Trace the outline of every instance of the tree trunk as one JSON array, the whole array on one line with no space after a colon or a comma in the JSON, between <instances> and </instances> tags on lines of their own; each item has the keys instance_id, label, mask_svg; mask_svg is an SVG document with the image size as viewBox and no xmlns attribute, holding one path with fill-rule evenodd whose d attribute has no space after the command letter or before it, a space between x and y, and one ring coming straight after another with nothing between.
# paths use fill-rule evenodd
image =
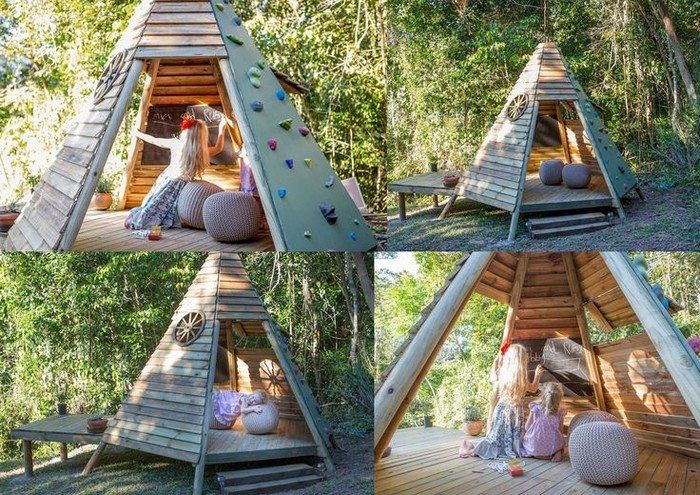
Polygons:
<instances>
[{"instance_id":1,"label":"tree trunk","mask_svg":"<svg viewBox=\"0 0 700 495\"><path fill-rule=\"evenodd\" d=\"M315 311L313 307L313 302L309 285L308 274L304 273L302 280L303 307L309 315L312 331L313 342L312 347L312 358L314 365L314 376L315 388L318 395L322 395L322 377L321 373L322 337L318 323L318 319Z\"/></svg>"},{"instance_id":2,"label":"tree trunk","mask_svg":"<svg viewBox=\"0 0 700 495\"><path fill-rule=\"evenodd\" d=\"M352 322L352 335L349 359L353 367L357 366L358 360L357 358L359 342L359 315L360 311L359 304L359 295L357 287L355 283L352 261L350 253L343 253L344 259L345 277L352 301L352 311L350 315Z\"/></svg>"},{"instance_id":3,"label":"tree trunk","mask_svg":"<svg viewBox=\"0 0 700 495\"><path fill-rule=\"evenodd\" d=\"M684 56L676 34L674 25L670 17L665 0L656 0L655 4L662 21L678 67L679 72L687 93L693 105L697 105L698 99L694 84Z\"/></svg>"},{"instance_id":4,"label":"tree trunk","mask_svg":"<svg viewBox=\"0 0 700 495\"><path fill-rule=\"evenodd\" d=\"M363 295L369 309L372 318L374 318L374 287L365 262L364 254L357 252L352 253L354 259L355 265Z\"/></svg>"}]
</instances>

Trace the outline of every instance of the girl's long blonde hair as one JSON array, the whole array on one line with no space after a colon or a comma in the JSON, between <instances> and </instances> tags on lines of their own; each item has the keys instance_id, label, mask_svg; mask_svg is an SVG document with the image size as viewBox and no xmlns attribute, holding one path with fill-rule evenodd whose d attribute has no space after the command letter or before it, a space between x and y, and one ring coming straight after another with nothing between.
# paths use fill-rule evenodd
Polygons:
<instances>
[{"instance_id":1,"label":"girl's long blonde hair","mask_svg":"<svg viewBox=\"0 0 700 495\"><path fill-rule=\"evenodd\" d=\"M498 390L499 400L504 400L512 404L518 404L522 401L526 394L528 386L528 354L526 348L519 344L511 344L503 356L502 364L498 373Z\"/></svg>"},{"instance_id":2,"label":"girl's long blonde hair","mask_svg":"<svg viewBox=\"0 0 700 495\"><path fill-rule=\"evenodd\" d=\"M208 128L205 122L198 119L194 125L182 131L180 138L182 144L181 161L182 178L186 180L193 180L201 176L202 172L209 166L210 161L208 143L209 133Z\"/></svg>"},{"instance_id":3,"label":"girl's long blonde hair","mask_svg":"<svg viewBox=\"0 0 700 495\"><path fill-rule=\"evenodd\" d=\"M564 392L563 386L557 382L548 382L541 385L542 399L541 407L545 415L549 416L558 412L562 398L563 398Z\"/></svg>"}]
</instances>

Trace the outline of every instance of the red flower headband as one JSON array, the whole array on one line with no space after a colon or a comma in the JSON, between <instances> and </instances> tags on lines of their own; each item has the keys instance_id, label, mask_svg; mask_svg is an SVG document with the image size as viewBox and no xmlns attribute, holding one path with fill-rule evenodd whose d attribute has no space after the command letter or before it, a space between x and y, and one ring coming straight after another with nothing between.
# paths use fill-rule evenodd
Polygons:
<instances>
[{"instance_id":1,"label":"red flower headband","mask_svg":"<svg viewBox=\"0 0 700 495\"><path fill-rule=\"evenodd\" d=\"M504 355L510 346L510 341L507 341L501 346L500 351L501 355Z\"/></svg>"},{"instance_id":2,"label":"red flower headband","mask_svg":"<svg viewBox=\"0 0 700 495\"><path fill-rule=\"evenodd\" d=\"M196 121L196 120L193 115L189 114L185 114L182 116L182 120L180 126L181 131L183 131L195 125Z\"/></svg>"}]
</instances>

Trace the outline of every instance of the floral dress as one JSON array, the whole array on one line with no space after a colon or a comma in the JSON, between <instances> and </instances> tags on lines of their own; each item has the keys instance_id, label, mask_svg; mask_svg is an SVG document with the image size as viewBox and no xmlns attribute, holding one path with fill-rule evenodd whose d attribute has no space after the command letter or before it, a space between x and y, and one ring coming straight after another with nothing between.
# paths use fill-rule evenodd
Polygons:
<instances>
[{"instance_id":1,"label":"floral dress","mask_svg":"<svg viewBox=\"0 0 700 495\"><path fill-rule=\"evenodd\" d=\"M220 423L232 427L241 414L243 405L246 405L248 394L235 391L223 390L213 390L213 414L215 419Z\"/></svg>"},{"instance_id":2,"label":"floral dress","mask_svg":"<svg viewBox=\"0 0 700 495\"><path fill-rule=\"evenodd\" d=\"M532 401L529 405L531 412L527 421L525 434L523 440L523 447L521 452L524 457L550 457L559 451L563 449L565 442L561 429L566 410L562 408L554 414L550 415L546 415L538 403Z\"/></svg>"},{"instance_id":3,"label":"floral dress","mask_svg":"<svg viewBox=\"0 0 700 495\"><path fill-rule=\"evenodd\" d=\"M484 459L493 459L501 457L515 458L521 456L521 444L522 426L524 422L524 414L522 405L515 405L505 401L499 401L494 410L491 429L485 438L475 443L474 454Z\"/></svg>"}]
</instances>

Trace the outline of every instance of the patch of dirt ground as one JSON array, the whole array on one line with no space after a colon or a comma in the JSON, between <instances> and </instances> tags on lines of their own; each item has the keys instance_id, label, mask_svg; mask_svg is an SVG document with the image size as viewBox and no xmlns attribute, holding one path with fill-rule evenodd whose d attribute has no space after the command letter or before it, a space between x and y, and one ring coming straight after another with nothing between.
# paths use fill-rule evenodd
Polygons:
<instances>
[{"instance_id":1,"label":"patch of dirt ground","mask_svg":"<svg viewBox=\"0 0 700 495\"><path fill-rule=\"evenodd\" d=\"M515 241L509 243L507 239L511 217L510 213L464 199L456 201L448 217L443 220L436 219L441 209L432 208L420 210L420 206L414 206L413 213L407 203L407 219L401 223L395 214L389 218L388 237L388 248L392 251L452 251L495 250L524 251L612 250L629 251L633 250L688 251L700 249L700 190L692 187L678 187L661 190L641 185L646 201L642 201L634 192L622 200L627 219L608 228L595 232L544 239L531 239L526 235L525 218L521 216Z\"/></svg>"}]
</instances>

